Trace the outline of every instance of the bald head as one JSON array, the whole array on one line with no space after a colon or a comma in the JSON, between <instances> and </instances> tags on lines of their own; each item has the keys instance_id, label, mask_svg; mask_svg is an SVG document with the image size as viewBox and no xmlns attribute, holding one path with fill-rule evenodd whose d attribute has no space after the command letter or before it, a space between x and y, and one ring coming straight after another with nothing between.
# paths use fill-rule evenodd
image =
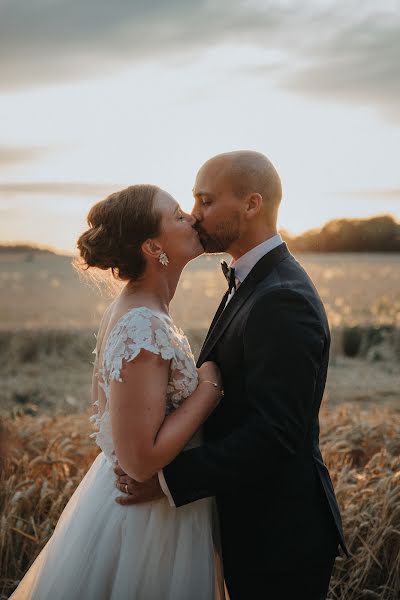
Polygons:
<instances>
[{"instance_id":1,"label":"bald head","mask_svg":"<svg viewBox=\"0 0 400 600\"><path fill-rule=\"evenodd\" d=\"M261 195L263 199L264 210L266 217L276 221L277 214L282 196L282 188L280 178L275 168L269 159L264 155L258 152L252 151L236 151L217 155L206 162L202 168L215 170L216 175L221 176L229 180L233 192L238 198L242 198L253 193L257 193Z\"/></svg>"}]
</instances>

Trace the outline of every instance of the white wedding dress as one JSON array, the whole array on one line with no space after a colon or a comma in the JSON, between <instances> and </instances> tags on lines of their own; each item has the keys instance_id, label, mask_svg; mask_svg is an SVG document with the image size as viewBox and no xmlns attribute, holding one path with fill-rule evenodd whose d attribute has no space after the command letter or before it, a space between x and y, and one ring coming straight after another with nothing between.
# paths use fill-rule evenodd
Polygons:
<instances>
[{"instance_id":1,"label":"white wedding dress","mask_svg":"<svg viewBox=\"0 0 400 600\"><path fill-rule=\"evenodd\" d=\"M159 355L170 362L170 374L166 402L166 415L178 407L197 387L197 371L187 339L169 318L144 307L131 309L116 322L103 346L102 355L97 357L99 387L104 391L96 402L98 413L92 418L99 430L93 435L102 451L97 457L67 504L50 539L11 596L12 600L224 600L224 587L219 548L218 528L214 498L205 498L178 508L170 507L167 498L147 503L123 507L114 501L121 493L115 486L113 464L116 460L113 444L108 406L111 380L121 380L121 371L124 361L133 360L143 348ZM201 432L197 431L187 448L201 444Z\"/></svg>"}]
</instances>

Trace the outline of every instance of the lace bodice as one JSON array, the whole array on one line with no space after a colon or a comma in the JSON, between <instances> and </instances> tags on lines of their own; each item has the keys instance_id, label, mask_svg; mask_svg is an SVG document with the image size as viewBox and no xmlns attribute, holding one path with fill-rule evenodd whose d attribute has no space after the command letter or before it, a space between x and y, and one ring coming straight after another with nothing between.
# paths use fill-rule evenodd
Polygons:
<instances>
[{"instance_id":1,"label":"lace bodice","mask_svg":"<svg viewBox=\"0 0 400 600\"><path fill-rule=\"evenodd\" d=\"M170 361L169 379L166 391L166 415L170 414L196 389L198 380L194 358L187 339L181 330L175 326L169 318L146 307L131 308L117 321L105 341L100 355L97 348L95 349L97 369L95 371L99 385L104 392L105 398L104 407L98 399L93 403L97 408L97 413L90 418L97 428L96 432L91 435L107 457L112 461L116 460L112 435L109 407L111 380L122 381L121 373L124 362L128 362L137 357L142 349L146 350L159 355L165 360Z\"/></svg>"}]
</instances>

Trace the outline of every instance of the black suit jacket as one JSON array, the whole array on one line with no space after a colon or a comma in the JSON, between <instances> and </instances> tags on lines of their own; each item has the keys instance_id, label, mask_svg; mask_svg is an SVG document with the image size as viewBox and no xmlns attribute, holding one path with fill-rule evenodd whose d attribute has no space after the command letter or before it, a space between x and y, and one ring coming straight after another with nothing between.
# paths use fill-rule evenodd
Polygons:
<instances>
[{"instance_id":1,"label":"black suit jacket","mask_svg":"<svg viewBox=\"0 0 400 600\"><path fill-rule=\"evenodd\" d=\"M221 369L225 395L217 408L204 425L204 445L183 452L163 469L166 482L178 507L204 497L215 496L219 513L225 573L228 579L239 569L242 574L259 573L266 569L287 570L289 565L316 565L335 554L339 543L344 547L341 519L332 484L319 448L319 426L318 415L326 381L330 341L329 327L322 303L312 282L304 270L289 252L285 243L281 244L262 258L254 267L225 308L226 293L211 325L199 357L198 366L207 360L214 360Z\"/></svg>"}]
</instances>

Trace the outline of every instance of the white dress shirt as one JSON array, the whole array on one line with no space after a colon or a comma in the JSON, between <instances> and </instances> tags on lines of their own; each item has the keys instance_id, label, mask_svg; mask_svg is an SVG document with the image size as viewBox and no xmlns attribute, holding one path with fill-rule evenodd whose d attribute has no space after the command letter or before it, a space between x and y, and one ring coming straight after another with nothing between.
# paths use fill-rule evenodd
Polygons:
<instances>
[{"instance_id":1,"label":"white dress shirt","mask_svg":"<svg viewBox=\"0 0 400 600\"><path fill-rule=\"evenodd\" d=\"M236 260L232 260L229 266L235 268L235 275L236 285L239 286L244 280L259 260L269 252L284 242L279 234L276 234L253 248ZM174 501L168 487L162 469L158 473L159 482L162 489L169 501L170 506L175 507ZM235 292L235 288L233 288L227 299L226 306L233 296Z\"/></svg>"}]
</instances>

